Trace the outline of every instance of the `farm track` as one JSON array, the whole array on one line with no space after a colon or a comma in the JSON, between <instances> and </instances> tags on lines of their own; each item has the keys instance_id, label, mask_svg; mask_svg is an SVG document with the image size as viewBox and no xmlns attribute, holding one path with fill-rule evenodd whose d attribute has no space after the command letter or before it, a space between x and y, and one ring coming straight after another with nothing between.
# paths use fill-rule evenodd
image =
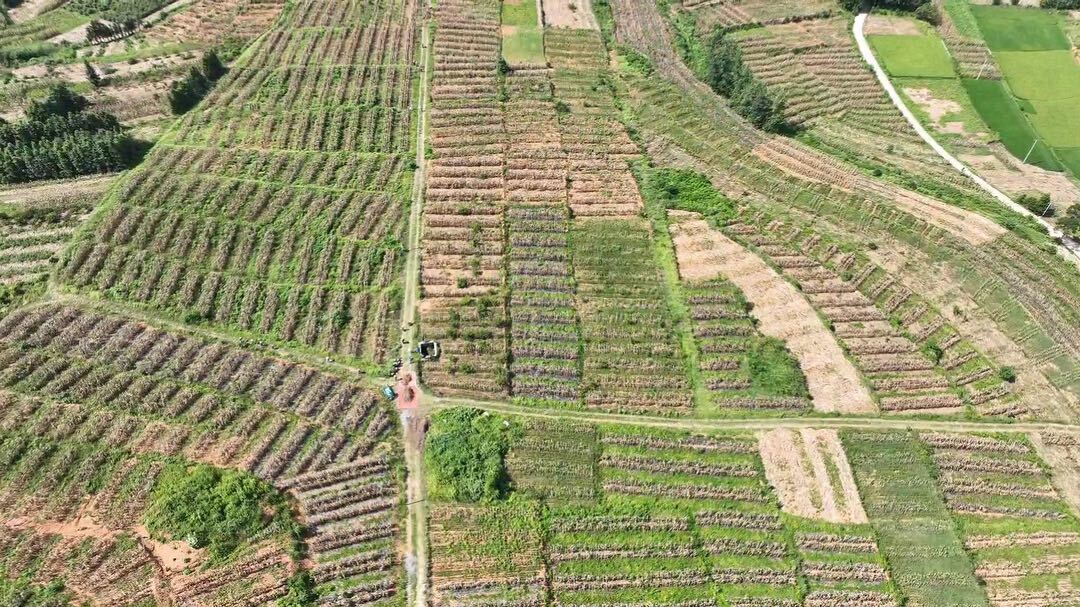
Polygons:
<instances>
[{"instance_id":1,"label":"farm track","mask_svg":"<svg viewBox=\"0 0 1080 607\"><path fill-rule=\"evenodd\" d=\"M427 395L428 409L443 409L455 407L469 407L500 413L534 418L557 419L599 424L615 424L697 431L730 431L737 430L752 431L785 428L827 428L846 429L935 431L960 433L971 432L1000 432L1023 433L1053 432L1069 434L1080 434L1080 426L1048 422L1021 422L1017 423L983 422L877 417L873 418L849 416L841 417L819 417L761 418L735 417L719 419L669 418L644 415L633 415L543 408L517 405L498 401L485 401L469 399L435 397Z\"/></svg>"},{"instance_id":2,"label":"farm track","mask_svg":"<svg viewBox=\"0 0 1080 607\"><path fill-rule=\"evenodd\" d=\"M410 358L416 339L417 332L415 318L417 310L420 274L420 256L423 206L427 169L425 154L427 137L431 39L430 22L425 4L421 15L422 23L420 60L420 92L417 96L417 124L414 184L410 213L408 218L407 255L403 280L401 358L403 365L399 375L407 373L416 378L417 370ZM412 563L407 562L406 596L411 605L422 607L427 605L428 574L429 570L426 494L426 483L423 469L422 436L413 436L417 432L421 432L419 423L411 423L410 412L403 412L401 422L407 479L406 492L407 507L406 526L406 541L407 559L411 557Z\"/></svg>"}]
</instances>

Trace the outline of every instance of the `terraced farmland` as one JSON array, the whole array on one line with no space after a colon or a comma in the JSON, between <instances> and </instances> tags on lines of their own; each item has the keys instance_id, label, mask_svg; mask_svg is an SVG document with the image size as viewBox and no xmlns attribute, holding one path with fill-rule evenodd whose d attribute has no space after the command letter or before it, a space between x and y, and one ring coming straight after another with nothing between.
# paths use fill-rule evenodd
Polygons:
<instances>
[{"instance_id":1,"label":"terraced farmland","mask_svg":"<svg viewBox=\"0 0 1080 607\"><path fill-rule=\"evenodd\" d=\"M433 511L432 554L437 604L472 604L501 600L517 605L627 603L649 600L666 605L898 605L872 529L864 524L841 524L782 516L762 471L757 441L750 435L720 434L706 435L603 425L576 431L599 434L597 451L593 455L599 492L591 499L578 494L572 504L535 502L518 495L504 504L463 506L437 505ZM559 430L549 426L507 419L509 424L525 423L521 454L535 461L558 456L568 443L541 438ZM576 467L564 477L573 481L593 478L587 467ZM508 457L516 459L519 446L513 446ZM787 472L801 474L797 465Z\"/></svg>"},{"instance_id":2,"label":"terraced farmland","mask_svg":"<svg viewBox=\"0 0 1080 607\"><path fill-rule=\"evenodd\" d=\"M61 578L80 599L108 600L112 604L182 601L197 605L220 604L225 596L261 604L285 596L287 576L307 568L327 601L391 596L396 591L395 558L390 550L396 527L397 480L394 475L394 420L371 393L356 385L305 367L217 343L169 332L111 314L62 305L42 305L10 313L0 324L3 363L0 434L5 470L0 497L6 524L1 531L7 554L6 576L26 576L42 585ZM245 470L289 494L297 503L309 561L300 564L285 529L264 531L227 564L207 562L205 553L187 555L200 569L189 572L187 562L173 563L163 573L155 543L141 523L162 474L194 462ZM98 570L112 573L100 578L85 577Z\"/></svg>"},{"instance_id":3,"label":"terraced farmland","mask_svg":"<svg viewBox=\"0 0 1080 607\"><path fill-rule=\"evenodd\" d=\"M1080 570L1080 274L1039 227L983 195L915 136L854 52L848 15L838 2L477 0L193 0L101 44L41 42L57 10L144 15L156 2L77 2L62 10L29 0L0 48L40 43L41 56L16 59L20 70L75 53L150 55L162 47L232 49L182 117L157 123L156 143L139 165L120 174L3 189L0 198L0 603L18 605L274 607L1057 607L1080 601L1073 584ZM937 32L894 14L871 21L876 46L897 78L958 81L990 52L979 45L979 8L948 0ZM0 84L0 99L22 99L13 113L77 115L86 104L69 89L39 90L15 77ZM998 28L994 45L1060 44ZM1066 18L1030 7L1031 20Z\"/></svg>"},{"instance_id":4,"label":"terraced farmland","mask_svg":"<svg viewBox=\"0 0 1080 607\"><path fill-rule=\"evenodd\" d=\"M61 278L67 285L183 319L342 356L367 364L383 364L400 302L401 236L409 198L412 67L417 25L415 3L333 5L315 2L298 5L247 53L203 103L170 130L139 169L123 180L65 259ZM339 21L358 23L348 28L326 27Z\"/></svg>"}]
</instances>

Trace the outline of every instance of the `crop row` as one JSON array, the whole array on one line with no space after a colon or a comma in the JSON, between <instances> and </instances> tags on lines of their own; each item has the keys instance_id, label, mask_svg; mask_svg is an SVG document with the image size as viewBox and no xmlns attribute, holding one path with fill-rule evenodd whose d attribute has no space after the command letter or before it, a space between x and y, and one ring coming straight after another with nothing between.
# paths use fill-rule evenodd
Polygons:
<instances>
[{"instance_id":1,"label":"crop row","mask_svg":"<svg viewBox=\"0 0 1080 607\"><path fill-rule=\"evenodd\" d=\"M435 68L431 86L431 142L435 155L428 172L424 218L424 247L421 263L421 286L425 302L422 317L425 337L440 339L445 354L442 362L422 367L425 383L441 392L465 392L484 395L508 394L509 384L506 343L507 310L501 292L504 281L502 270L506 246L503 235L504 189L503 183L505 135L498 95L499 5L493 2L457 0L438 4L435 11L437 27L433 48Z\"/></svg>"}]
</instances>

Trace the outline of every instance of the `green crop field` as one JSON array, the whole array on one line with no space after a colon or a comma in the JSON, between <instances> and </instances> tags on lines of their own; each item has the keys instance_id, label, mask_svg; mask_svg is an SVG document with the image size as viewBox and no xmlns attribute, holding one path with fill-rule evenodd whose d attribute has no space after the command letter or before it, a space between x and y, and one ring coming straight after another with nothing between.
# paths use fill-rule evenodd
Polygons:
<instances>
[{"instance_id":1,"label":"green crop field","mask_svg":"<svg viewBox=\"0 0 1080 607\"><path fill-rule=\"evenodd\" d=\"M536 3L531 0L517 0L502 3L502 35L503 39L502 50L503 57L510 65L521 64L541 64L545 63L543 31L540 26Z\"/></svg>"},{"instance_id":2,"label":"green crop field","mask_svg":"<svg viewBox=\"0 0 1080 607\"><path fill-rule=\"evenodd\" d=\"M971 6L971 10L987 43L994 52L1005 51L1022 51L1067 50L1072 47L1058 25L1058 17L1053 13L1009 7L979 6Z\"/></svg>"},{"instance_id":3,"label":"green crop field","mask_svg":"<svg viewBox=\"0 0 1080 607\"><path fill-rule=\"evenodd\" d=\"M1073 57L1071 51L1040 51L1038 52L997 52L996 57L1013 93L1019 98L1034 101L1073 99L1080 97L1080 67Z\"/></svg>"},{"instance_id":4,"label":"green crop field","mask_svg":"<svg viewBox=\"0 0 1080 607\"><path fill-rule=\"evenodd\" d=\"M1071 51L1039 51L1035 52L1003 52L996 54L999 64L1013 94L1024 102L1023 106L1034 126L1050 145L1056 147L1080 147L1080 114L1077 110L1077 101L1080 97L1080 67L1073 58Z\"/></svg>"},{"instance_id":5,"label":"green crop field","mask_svg":"<svg viewBox=\"0 0 1080 607\"><path fill-rule=\"evenodd\" d=\"M1080 147L1076 148L1066 148L1056 150L1057 155L1061 162L1063 164L1075 175L1080 175Z\"/></svg>"},{"instance_id":6,"label":"green crop field","mask_svg":"<svg viewBox=\"0 0 1080 607\"><path fill-rule=\"evenodd\" d=\"M971 607L988 604L986 595L975 576L972 564L956 531L944 501L935 484L932 464L923 444L915 437L902 433L850 432L841 435L863 499L867 514L878 532L880 549L890 563L894 581L913 604L938 606Z\"/></svg>"},{"instance_id":7,"label":"green crop field","mask_svg":"<svg viewBox=\"0 0 1080 607\"><path fill-rule=\"evenodd\" d=\"M984 36L998 64L1007 88L998 83L966 84L973 101L986 122L997 130L1009 151L1022 158L1031 147L1031 142L1036 135L1040 140L1029 161L1044 168L1061 171L1066 167L1076 174L1075 153L1068 153L1067 149L1080 147L1080 112L1075 111L1077 100L1080 96L1080 67L1074 59L1070 43L1062 28L1062 17L1053 13L1012 8L979 6L972 8Z\"/></svg>"},{"instance_id":8,"label":"green crop field","mask_svg":"<svg viewBox=\"0 0 1080 607\"><path fill-rule=\"evenodd\" d=\"M894 77L955 78L952 62L945 48L937 36L925 35L917 36L907 35L870 36L870 41L887 72Z\"/></svg>"},{"instance_id":9,"label":"green crop field","mask_svg":"<svg viewBox=\"0 0 1080 607\"><path fill-rule=\"evenodd\" d=\"M1002 142L1011 153L1021 159L1027 157L1029 163L1050 170L1061 170L1061 166L1045 143L1040 142L1031 150L1032 143L1036 140L1035 132L1028 123L1015 100L999 81L986 80L964 79L963 84L976 109L987 125L998 133Z\"/></svg>"}]
</instances>

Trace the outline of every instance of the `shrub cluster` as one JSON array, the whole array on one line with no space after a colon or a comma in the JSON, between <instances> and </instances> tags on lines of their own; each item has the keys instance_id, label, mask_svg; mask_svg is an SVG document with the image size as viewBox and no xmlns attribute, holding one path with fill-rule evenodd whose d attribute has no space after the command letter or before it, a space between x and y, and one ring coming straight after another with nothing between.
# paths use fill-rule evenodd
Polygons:
<instances>
[{"instance_id":1,"label":"shrub cluster","mask_svg":"<svg viewBox=\"0 0 1080 607\"><path fill-rule=\"evenodd\" d=\"M434 415L425 446L425 459L429 472L429 491L433 496L454 501L489 503L506 497L510 490L510 480L504 465L504 458L518 431L517 427L498 415L474 409L458 408L438 412Z\"/></svg>"},{"instance_id":2,"label":"shrub cluster","mask_svg":"<svg viewBox=\"0 0 1080 607\"><path fill-rule=\"evenodd\" d=\"M1043 8L1063 10L1080 10L1080 0L1041 0L1041 7Z\"/></svg>"},{"instance_id":3,"label":"shrub cluster","mask_svg":"<svg viewBox=\"0 0 1080 607\"><path fill-rule=\"evenodd\" d=\"M728 223L734 216L734 204L717 190L706 176L693 170L663 168L649 171L645 183L646 193L649 198L661 201L666 208L697 212L713 220L718 224Z\"/></svg>"},{"instance_id":4,"label":"shrub cluster","mask_svg":"<svg viewBox=\"0 0 1080 607\"><path fill-rule=\"evenodd\" d=\"M206 547L213 559L225 559L244 543L274 524L298 537L300 529L292 519L283 496L275 491L269 484L248 473L236 470L217 468L203 464L192 466L173 464L166 469L154 490L146 517L146 527L153 536L185 540L194 548Z\"/></svg>"},{"instance_id":5,"label":"shrub cluster","mask_svg":"<svg viewBox=\"0 0 1080 607\"><path fill-rule=\"evenodd\" d=\"M770 132L782 132L791 129L784 119L785 101L773 97L762 82L757 80L743 61L741 50L737 44L727 36L727 32L718 27L709 39L706 51L706 81L714 91L729 99L734 109L757 127Z\"/></svg>"}]
</instances>

